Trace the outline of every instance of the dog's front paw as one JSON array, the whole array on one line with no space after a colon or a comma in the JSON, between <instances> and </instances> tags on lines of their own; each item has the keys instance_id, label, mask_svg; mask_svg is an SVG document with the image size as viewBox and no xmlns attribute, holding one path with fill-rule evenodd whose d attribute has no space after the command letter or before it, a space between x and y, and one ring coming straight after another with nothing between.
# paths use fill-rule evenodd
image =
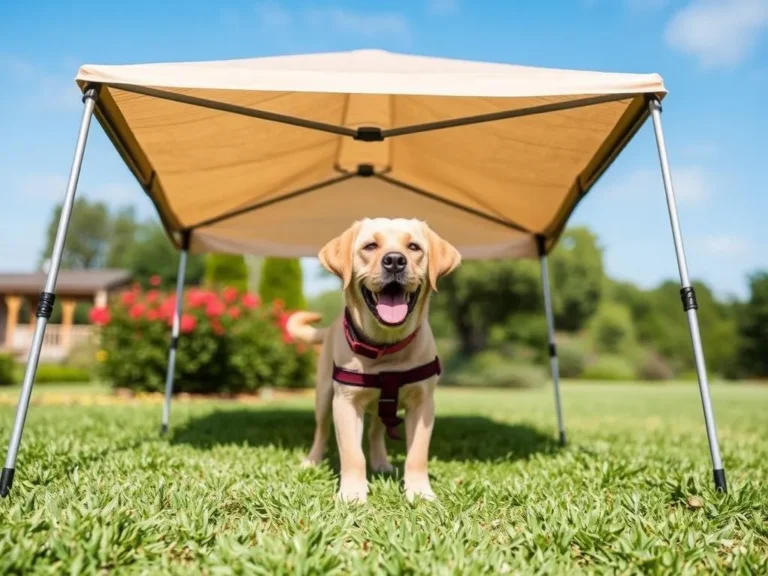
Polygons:
<instances>
[{"instance_id":1,"label":"dog's front paw","mask_svg":"<svg viewBox=\"0 0 768 576\"><path fill-rule=\"evenodd\" d=\"M418 497L430 501L436 500L436 496L431 488L428 477L423 479L411 480L405 482L405 491L406 497L409 502L413 502Z\"/></svg>"},{"instance_id":2,"label":"dog's front paw","mask_svg":"<svg viewBox=\"0 0 768 576\"><path fill-rule=\"evenodd\" d=\"M301 468L312 468L318 466L322 460L321 458L319 459L312 458L311 456L307 456L302 460L300 464Z\"/></svg>"},{"instance_id":3,"label":"dog's front paw","mask_svg":"<svg viewBox=\"0 0 768 576\"><path fill-rule=\"evenodd\" d=\"M394 472L394 467L385 456L383 459L377 460L371 460L371 470L375 473L379 473L388 474Z\"/></svg>"},{"instance_id":4,"label":"dog's front paw","mask_svg":"<svg viewBox=\"0 0 768 576\"><path fill-rule=\"evenodd\" d=\"M366 481L360 482L346 482L342 481L337 497L338 500L343 502L358 503L365 503L367 500L368 486Z\"/></svg>"}]
</instances>

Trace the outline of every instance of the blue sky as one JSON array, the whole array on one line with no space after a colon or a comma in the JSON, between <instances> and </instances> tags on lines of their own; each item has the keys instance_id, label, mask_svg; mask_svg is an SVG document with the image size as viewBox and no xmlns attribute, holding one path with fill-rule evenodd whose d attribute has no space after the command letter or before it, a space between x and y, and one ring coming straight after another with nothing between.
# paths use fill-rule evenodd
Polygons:
<instances>
[{"instance_id":1,"label":"blue sky","mask_svg":"<svg viewBox=\"0 0 768 576\"><path fill-rule=\"evenodd\" d=\"M0 171L3 209L0 213L0 270L30 270L36 264L51 206L63 196L82 107L73 79L81 63L111 64L236 58L374 47L400 52L551 67L662 74L670 93L664 105L664 123L691 275L710 284L719 295L747 295L747 274L768 266L768 175L768 122L765 111L768 86L768 0L568 0L546 2L524 1L413 0L384 2L342 1L161 2L79 2L77 8L50 1L3 3L0 10ZM592 226L604 247L608 273L647 287L678 275L652 129L650 121L578 208L570 222ZM94 121L79 187L81 195L107 200L112 206L134 203L140 216L153 217L152 207ZM317 279L317 262L305 261L308 292L314 293L328 285Z\"/></svg>"}]
</instances>

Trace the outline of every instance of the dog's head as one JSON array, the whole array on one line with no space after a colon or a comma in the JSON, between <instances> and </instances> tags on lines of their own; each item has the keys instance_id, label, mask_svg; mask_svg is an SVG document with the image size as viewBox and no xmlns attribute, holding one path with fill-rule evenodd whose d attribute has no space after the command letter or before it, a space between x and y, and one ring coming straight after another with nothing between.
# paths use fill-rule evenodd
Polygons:
<instances>
[{"instance_id":1,"label":"dog's head","mask_svg":"<svg viewBox=\"0 0 768 576\"><path fill-rule=\"evenodd\" d=\"M437 291L437 279L453 271L460 264L461 258L457 250L428 227L427 223L413 219L390 219L379 218L359 220L338 237L330 241L319 253L319 258L324 267L342 279L347 303L357 314L364 325L373 328L377 335L387 340L417 326L423 318L430 290Z\"/></svg>"}]
</instances>

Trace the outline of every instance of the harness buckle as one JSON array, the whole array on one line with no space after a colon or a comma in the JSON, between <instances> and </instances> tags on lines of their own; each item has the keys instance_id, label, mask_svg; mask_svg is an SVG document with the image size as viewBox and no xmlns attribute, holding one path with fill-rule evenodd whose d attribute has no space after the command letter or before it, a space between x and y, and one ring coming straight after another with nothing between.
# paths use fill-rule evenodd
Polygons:
<instances>
[{"instance_id":1,"label":"harness buckle","mask_svg":"<svg viewBox=\"0 0 768 576\"><path fill-rule=\"evenodd\" d=\"M395 386L393 387L399 388L402 382L402 372L392 371L389 372L386 371L378 373L378 378L381 388Z\"/></svg>"}]
</instances>

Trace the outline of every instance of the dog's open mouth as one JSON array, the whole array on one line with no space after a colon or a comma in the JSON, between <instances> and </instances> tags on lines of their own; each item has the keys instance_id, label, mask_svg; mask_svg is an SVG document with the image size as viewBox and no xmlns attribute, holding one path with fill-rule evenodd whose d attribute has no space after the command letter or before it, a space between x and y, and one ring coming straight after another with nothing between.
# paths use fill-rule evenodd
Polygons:
<instances>
[{"instance_id":1,"label":"dog's open mouth","mask_svg":"<svg viewBox=\"0 0 768 576\"><path fill-rule=\"evenodd\" d=\"M420 287L413 292L407 292L404 285L398 282L389 282L377 294L361 285L361 289L365 302L378 321L387 326L397 326L404 323L416 303Z\"/></svg>"}]
</instances>

